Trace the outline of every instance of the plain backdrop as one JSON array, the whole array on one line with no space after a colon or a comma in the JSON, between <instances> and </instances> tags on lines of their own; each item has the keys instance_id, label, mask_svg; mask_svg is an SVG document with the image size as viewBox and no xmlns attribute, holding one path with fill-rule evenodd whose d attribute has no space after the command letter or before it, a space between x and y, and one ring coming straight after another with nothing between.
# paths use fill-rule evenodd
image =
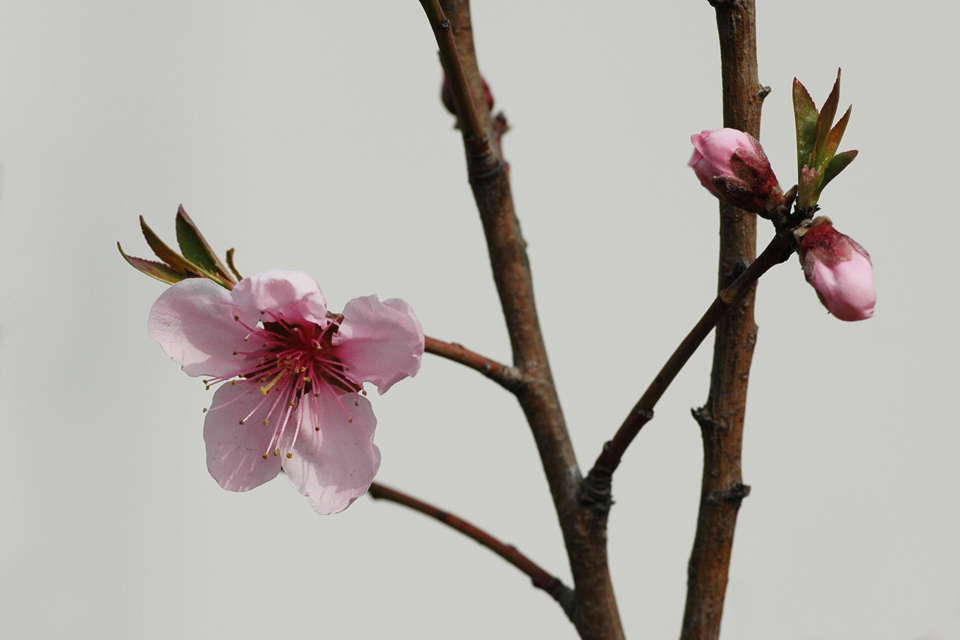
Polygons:
<instances>
[{"instance_id":1,"label":"plain backdrop","mask_svg":"<svg viewBox=\"0 0 960 640\"><path fill-rule=\"evenodd\" d=\"M245 275L273 267L304 270L318 279L334 311L356 296L403 297L414 306L427 333L506 361L510 349L466 175L460 138L439 100L440 72L433 36L417 2L159 2L4 0L0 10L0 638L406 638L509 639L576 637L558 606L511 566L437 523L397 506L362 498L341 515L319 517L282 477L245 495L222 491L205 470L201 410L211 397L146 335L147 313L164 286L128 268L114 246L149 258L137 225L140 214L169 242L181 202L219 252L233 247ZM875 319L847 325L826 314L793 258L762 278L755 310L759 327L745 430L744 479L753 488L740 513L723 625L725 639L955 640L960 637L960 427L958 416L957 202L958 4L759 1L759 77L773 89L764 106L763 142L785 188L796 181L790 81L798 75L820 105L842 66L841 108L856 104L843 146L861 154L820 200L825 214L872 253L879 299ZM690 134L722 126L715 13L705 0L666 3L475 0L474 24L481 66L513 128L504 140L552 364L581 465L588 466L670 352L711 301L716 283L717 205L688 168ZM569 582L561 538L532 441L514 399L474 372L428 355L418 376L373 399L383 463L377 478L478 523ZM609 535L613 578L629 638L678 636L699 494L701 456L698 430L688 411L706 400L712 337L676 380L617 472ZM761 220L760 243L772 234Z\"/></svg>"}]
</instances>

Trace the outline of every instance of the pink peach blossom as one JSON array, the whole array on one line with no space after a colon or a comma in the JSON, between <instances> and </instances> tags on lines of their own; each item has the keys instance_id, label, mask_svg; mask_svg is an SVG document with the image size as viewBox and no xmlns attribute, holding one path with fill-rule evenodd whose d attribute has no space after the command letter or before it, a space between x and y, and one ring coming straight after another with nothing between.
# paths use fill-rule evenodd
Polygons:
<instances>
[{"instance_id":1,"label":"pink peach blossom","mask_svg":"<svg viewBox=\"0 0 960 640\"><path fill-rule=\"evenodd\" d=\"M207 386L223 383L215 393L204 424L208 471L225 490L247 491L273 479L283 468L291 482L321 515L342 511L367 491L380 465L380 451L373 441L376 419L362 386L369 381L383 394L400 379L417 374L424 347L424 333L411 307L400 299L382 300L375 295L350 300L341 316L329 313L319 285L305 273L272 269L245 279L229 291L207 279L190 279L177 283L164 292L150 310L149 333L189 376L208 376Z\"/></svg>"},{"instance_id":2,"label":"pink peach blossom","mask_svg":"<svg viewBox=\"0 0 960 640\"><path fill-rule=\"evenodd\" d=\"M688 164L694 171L701 184L718 198L732 205L763 215L772 210L782 200L782 191L765 153L757 140L744 132L730 128L711 131L707 130L690 137L695 150Z\"/></svg>"},{"instance_id":3,"label":"pink peach blossom","mask_svg":"<svg viewBox=\"0 0 960 640\"><path fill-rule=\"evenodd\" d=\"M858 321L873 317L876 300L872 266L869 254L856 241L836 231L828 218L814 219L814 226L807 230L801 241L799 253L807 281L814 287L820 300L832 315L843 321Z\"/></svg>"}]
</instances>

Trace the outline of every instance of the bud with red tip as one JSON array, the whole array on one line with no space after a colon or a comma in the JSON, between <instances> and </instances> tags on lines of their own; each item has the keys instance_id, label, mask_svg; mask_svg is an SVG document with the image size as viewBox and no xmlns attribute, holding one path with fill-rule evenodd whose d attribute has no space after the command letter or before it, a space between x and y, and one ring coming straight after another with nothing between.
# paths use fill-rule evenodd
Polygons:
<instances>
[{"instance_id":1,"label":"bud with red tip","mask_svg":"<svg viewBox=\"0 0 960 640\"><path fill-rule=\"evenodd\" d=\"M803 232L798 253L808 282L814 287L820 300L832 315L843 321L855 321L867 319L873 316L876 301L872 265L869 254L856 241L836 231L828 217L818 217L813 220L810 227Z\"/></svg>"},{"instance_id":2,"label":"bud with red tip","mask_svg":"<svg viewBox=\"0 0 960 640\"><path fill-rule=\"evenodd\" d=\"M724 202L766 217L784 200L782 191L767 157L758 141L750 135L735 129L725 128L713 131L706 130L690 137L695 149L688 165L693 168L702 185Z\"/></svg>"}]
</instances>

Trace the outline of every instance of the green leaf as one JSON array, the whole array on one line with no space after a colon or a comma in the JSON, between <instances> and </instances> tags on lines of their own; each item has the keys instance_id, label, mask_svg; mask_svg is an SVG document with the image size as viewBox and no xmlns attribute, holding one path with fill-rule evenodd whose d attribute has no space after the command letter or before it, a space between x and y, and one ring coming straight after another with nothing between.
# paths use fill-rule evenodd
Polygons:
<instances>
[{"instance_id":1,"label":"green leaf","mask_svg":"<svg viewBox=\"0 0 960 640\"><path fill-rule=\"evenodd\" d=\"M802 174L803 165L810 165L817 140L817 126L818 114L814 103L806 89L795 77L793 87L793 99L795 115L798 157L798 175Z\"/></svg>"},{"instance_id":2,"label":"green leaf","mask_svg":"<svg viewBox=\"0 0 960 640\"><path fill-rule=\"evenodd\" d=\"M830 132L826 145L824 157L828 162L836 153L843 135L847 126L852 110L851 105Z\"/></svg>"},{"instance_id":3,"label":"green leaf","mask_svg":"<svg viewBox=\"0 0 960 640\"><path fill-rule=\"evenodd\" d=\"M139 271L145 274L168 284L173 284L187 278L187 276L176 271L165 264L130 256L123 251L119 241L117 246L124 259L132 266Z\"/></svg>"},{"instance_id":4,"label":"green leaf","mask_svg":"<svg viewBox=\"0 0 960 640\"><path fill-rule=\"evenodd\" d=\"M223 264L216 255L185 211L180 205L176 220L176 232L178 243L185 257L210 274L215 275L220 279L235 284L235 282Z\"/></svg>"},{"instance_id":5,"label":"green leaf","mask_svg":"<svg viewBox=\"0 0 960 640\"><path fill-rule=\"evenodd\" d=\"M858 153L858 150L850 150L834 155L828 162L823 170L823 179L818 191L822 192L823 188L855 159Z\"/></svg>"},{"instance_id":6,"label":"green leaf","mask_svg":"<svg viewBox=\"0 0 960 640\"><path fill-rule=\"evenodd\" d=\"M821 108L817 121L816 130L816 139L815 166L819 167L826 162L827 158L825 154L827 143L833 122L836 114L839 101L840 83L840 71L839 68L837 78L831 92Z\"/></svg>"},{"instance_id":7,"label":"green leaf","mask_svg":"<svg viewBox=\"0 0 960 640\"><path fill-rule=\"evenodd\" d=\"M200 269L194 264L184 258L169 248L149 226L145 222L142 216L140 216L140 224L142 232L148 244L160 260L165 263L176 272L185 276L190 272L199 273Z\"/></svg>"}]
</instances>

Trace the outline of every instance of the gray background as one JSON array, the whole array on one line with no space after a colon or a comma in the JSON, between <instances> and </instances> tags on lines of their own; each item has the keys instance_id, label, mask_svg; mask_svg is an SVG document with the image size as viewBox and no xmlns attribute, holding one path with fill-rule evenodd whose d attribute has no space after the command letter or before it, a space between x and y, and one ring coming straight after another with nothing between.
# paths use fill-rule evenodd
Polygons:
<instances>
[{"instance_id":1,"label":"gray background","mask_svg":"<svg viewBox=\"0 0 960 640\"><path fill-rule=\"evenodd\" d=\"M335 311L359 294L403 297L415 307L427 333L505 360L510 353L465 172L459 137L438 100L440 75L435 43L417 2L7 2L0 4L0 471L0 636L7 638L258 638L270 635L335 638L574 638L574 631L553 602L491 553L410 511L364 498L338 516L320 517L282 478L245 495L222 491L205 471L201 410L210 396L163 355L146 333L146 314L164 287L124 265L114 246L147 257L137 215L172 242L175 208L182 203L218 250L236 247L238 267L247 275L271 267L301 269L317 277ZM862 154L821 200L825 213L873 254L879 300L874 320L846 325L827 315L793 259L762 279L756 310L760 329L747 416L743 475L754 490L740 511L723 637L747 639L960 639L960 532L956 269L958 141L957 3L759 2L759 75L773 90L764 107L763 141L784 186L796 181L790 81L799 75L820 105L842 65L841 108L856 104L844 146ZM477 0L474 15L481 65L514 129L504 140L554 369L582 467L589 465L666 357L711 300L716 280L716 205L687 168L690 134L721 125L717 36L708 2L531 3ZM383 461L379 478L485 526L568 580L561 540L531 439L513 399L473 372L428 356L418 377L373 400ZM624 623L631 638L669 638L678 635L699 490L700 442L688 410L706 400L710 346L705 345L670 389L618 472L610 528L611 563Z\"/></svg>"}]
</instances>

